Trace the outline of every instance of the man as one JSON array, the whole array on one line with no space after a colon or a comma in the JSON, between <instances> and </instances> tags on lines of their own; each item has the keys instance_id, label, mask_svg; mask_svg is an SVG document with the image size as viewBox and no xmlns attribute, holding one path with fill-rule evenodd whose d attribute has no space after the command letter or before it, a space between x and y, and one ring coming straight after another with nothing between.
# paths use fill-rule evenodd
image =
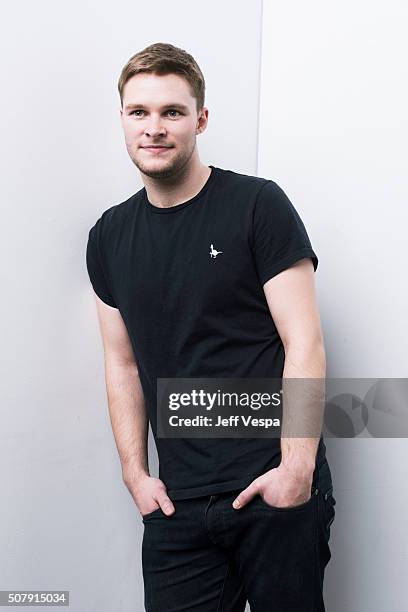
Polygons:
<instances>
[{"instance_id":1,"label":"man","mask_svg":"<svg viewBox=\"0 0 408 612\"><path fill-rule=\"evenodd\" d=\"M252 612L323 611L323 571L331 556L328 544L335 503L323 438L239 438L180 439L157 437L156 384L158 378L212 377L217 378L325 378L325 355L314 286L314 275L318 262L300 217L282 189L273 181L201 164L195 138L207 128L208 110L204 105L205 81L193 56L170 44L156 43L133 56L123 68L118 85L121 103L120 114L128 154L140 173L145 187L123 202L107 209L90 230L87 248L87 267L94 290L104 349L106 383L111 423L122 465L123 479L141 513L144 526L142 553L146 611L151 612L243 611L248 600ZM150 421L159 457L159 478L150 477L147 454L147 434Z\"/></svg>"}]
</instances>

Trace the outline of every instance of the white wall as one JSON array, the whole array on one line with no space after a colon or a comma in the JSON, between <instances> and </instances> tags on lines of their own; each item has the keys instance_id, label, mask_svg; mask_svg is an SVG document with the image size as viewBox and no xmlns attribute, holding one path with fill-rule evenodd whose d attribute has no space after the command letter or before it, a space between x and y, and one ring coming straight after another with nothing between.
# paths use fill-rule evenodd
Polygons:
<instances>
[{"instance_id":1,"label":"white wall","mask_svg":"<svg viewBox=\"0 0 408 612\"><path fill-rule=\"evenodd\" d=\"M328 377L406 377L408 336L407 250L407 122L407 28L408 6L403 0L373 1L284 0L264 3L263 18L258 175L274 179L286 192L302 216L319 259L316 282L328 360ZM399 612L408 609L408 595L406 589L408 533L405 522L408 499L406 483L407 444L405 439L326 440L334 484L337 516L332 528L332 554L325 585L327 608L330 612Z\"/></svg>"},{"instance_id":2,"label":"white wall","mask_svg":"<svg viewBox=\"0 0 408 612\"><path fill-rule=\"evenodd\" d=\"M60 2L26 0L3 8L0 40L2 81L0 158L2 167L1 314L2 359L0 453L2 500L0 507L0 589L70 589L72 612L132 612L144 609L141 564L142 522L138 511L122 483L120 466L109 422L103 376L102 351L93 298L85 267L85 249L88 230L104 209L127 198L141 187L138 171L127 156L119 121L119 99L116 87L121 69L133 53L156 41L170 42L194 54L206 77L208 92L209 128L198 140L203 162L251 173L256 171L257 120L260 51L261 3L235 0L194 5L188 0L116 3L99 0Z\"/></svg>"}]
</instances>

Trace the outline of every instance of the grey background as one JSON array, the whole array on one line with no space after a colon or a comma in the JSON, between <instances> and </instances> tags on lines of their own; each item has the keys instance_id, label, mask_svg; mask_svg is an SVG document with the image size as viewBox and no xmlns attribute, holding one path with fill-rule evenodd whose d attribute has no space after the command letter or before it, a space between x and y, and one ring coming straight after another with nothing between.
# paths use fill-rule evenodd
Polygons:
<instances>
[{"instance_id":1,"label":"grey background","mask_svg":"<svg viewBox=\"0 0 408 612\"><path fill-rule=\"evenodd\" d=\"M336 3L265 2L263 20L261 2L226 1L194 6L186 1L145 3L71 2L68 6L44 0L33 4L25 1L3 11L0 40L2 77L0 154L2 163L1 318L2 357L0 454L2 498L0 509L0 589L70 589L71 609L76 612L127 612L144 609L140 553L142 526L140 515L124 485L109 420L104 384L102 350L93 297L85 269L86 234L102 211L128 197L143 185L125 150L119 119L119 98L115 87L122 66L134 52L155 41L171 42L193 53L206 76L210 126L198 141L203 162L275 179L287 192L304 219L320 261L316 279L331 376L407 376L405 209L407 186L401 175L406 138L406 92L403 74L402 22L406 14L402 2L378 3ZM326 598L329 611L403 611L408 604L402 580L406 573L407 532L403 520L408 500L405 484L406 440L327 441L337 493L337 517L332 529L333 559L327 570ZM151 444L152 473L158 473L154 449Z\"/></svg>"},{"instance_id":2,"label":"grey background","mask_svg":"<svg viewBox=\"0 0 408 612\"><path fill-rule=\"evenodd\" d=\"M263 21L258 174L275 179L285 190L303 218L320 262L315 277L327 355L327 377L407 377L408 313L407 264L408 187L406 146L408 129L407 51L406 31L408 7L402 0L329 2L322 0L281 2L264 2ZM332 558L327 568L325 591L328 612L402 612L408 608L406 580L408 569L408 531L404 517L408 508L406 476L408 458L407 439L327 439L327 445L337 503L331 538Z\"/></svg>"}]
</instances>

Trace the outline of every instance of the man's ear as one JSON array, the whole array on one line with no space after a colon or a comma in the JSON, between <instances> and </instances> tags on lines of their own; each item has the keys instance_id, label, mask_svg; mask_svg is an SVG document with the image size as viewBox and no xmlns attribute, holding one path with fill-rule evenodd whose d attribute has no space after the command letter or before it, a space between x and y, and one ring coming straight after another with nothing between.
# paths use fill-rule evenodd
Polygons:
<instances>
[{"instance_id":1,"label":"man's ear","mask_svg":"<svg viewBox=\"0 0 408 612\"><path fill-rule=\"evenodd\" d=\"M203 106L199 113L198 118L197 124L196 133L202 133L206 128L208 124L208 108Z\"/></svg>"}]
</instances>

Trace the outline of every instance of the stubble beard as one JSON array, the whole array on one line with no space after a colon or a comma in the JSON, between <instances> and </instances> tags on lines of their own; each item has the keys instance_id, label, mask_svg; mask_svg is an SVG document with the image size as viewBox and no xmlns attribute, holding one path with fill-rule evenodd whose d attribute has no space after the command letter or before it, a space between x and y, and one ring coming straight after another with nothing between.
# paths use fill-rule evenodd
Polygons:
<instances>
[{"instance_id":1,"label":"stubble beard","mask_svg":"<svg viewBox=\"0 0 408 612\"><path fill-rule=\"evenodd\" d=\"M147 176L154 179L164 179L178 176L186 166L193 155L196 144L196 140L194 137L194 140L189 147L179 151L169 160L160 167L157 168L151 167L142 160L141 161L141 156L136 155L129 147L127 147L129 155L132 161L139 170L141 172Z\"/></svg>"}]
</instances>

